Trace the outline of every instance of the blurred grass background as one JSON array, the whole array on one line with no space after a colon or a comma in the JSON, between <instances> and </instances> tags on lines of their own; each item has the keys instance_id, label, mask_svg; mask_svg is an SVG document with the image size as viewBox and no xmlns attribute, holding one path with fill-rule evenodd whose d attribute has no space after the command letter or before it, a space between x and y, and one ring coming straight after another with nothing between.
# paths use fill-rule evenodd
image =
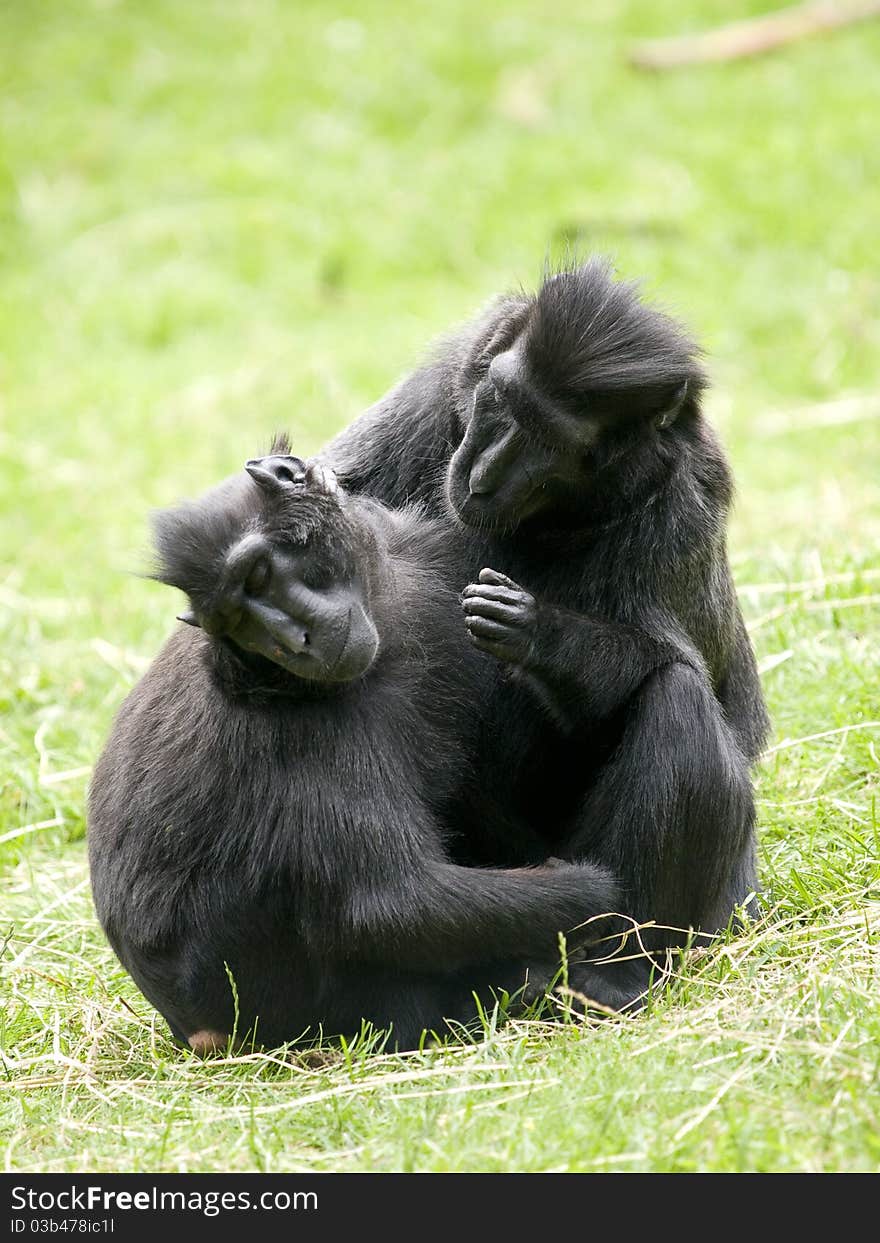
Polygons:
<instances>
[{"instance_id":1,"label":"blurred grass background","mask_svg":"<svg viewBox=\"0 0 880 1243\"><path fill-rule=\"evenodd\" d=\"M304 0L0 1L0 626L0 1004L0 1148L8 1168L825 1169L878 1167L876 931L880 538L880 72L880 23L867 24L751 61L652 76L627 67L633 39L698 29L768 8L750 0L443 3L368 1L346 8ZM416 362L428 342L501 289L537 282L544 263L572 249L604 253L692 326L706 345L715 386L709 407L729 447L740 489L730 546L774 718L777 747L759 772L764 876L774 908L768 925L692 972L648 1018L587 1033L512 1027L475 1049L405 1059L347 1058L318 1067L251 1062L206 1068L179 1057L104 947L89 906L83 844L85 783L116 706L170 628L174 601L130 572L145 567L147 511L204 488L288 427L300 452L312 451Z\"/></svg>"}]
</instances>

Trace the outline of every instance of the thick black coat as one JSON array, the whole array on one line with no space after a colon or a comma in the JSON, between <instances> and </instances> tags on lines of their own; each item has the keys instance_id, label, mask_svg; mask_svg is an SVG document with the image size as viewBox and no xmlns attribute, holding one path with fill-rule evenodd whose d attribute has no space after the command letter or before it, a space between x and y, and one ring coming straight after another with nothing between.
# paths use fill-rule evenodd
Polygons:
<instances>
[{"instance_id":1,"label":"thick black coat","mask_svg":"<svg viewBox=\"0 0 880 1243\"><path fill-rule=\"evenodd\" d=\"M347 486L396 506L418 501L458 532L465 512L473 567L487 566L512 580L503 611L511 620L498 641L477 640L500 656L493 690L481 707L479 814L465 816L457 849L461 859L511 865L544 852L605 862L622 882L627 913L639 921L715 931L757 887L750 764L760 753L768 725L754 658L736 598L726 552L726 525L733 486L723 452L699 409L705 381L693 343L673 321L641 303L633 287L614 282L604 265L594 263L546 282L536 297L502 297L329 444L323 455ZM481 515L480 505L544 463L552 449L557 478L531 494L521 520L510 506L500 519ZM587 971L581 986L603 1003L625 1005L645 986L647 967ZM503 802L530 822L539 839L514 832L498 838L492 809ZM651 946L677 944L682 935L655 931L643 938Z\"/></svg>"},{"instance_id":2,"label":"thick black coat","mask_svg":"<svg viewBox=\"0 0 880 1243\"><path fill-rule=\"evenodd\" d=\"M444 848L445 825L469 781L479 719L472 707L490 662L468 646L457 603L461 552L444 525L412 513L391 514L362 499L336 511L329 500L320 512L363 563L370 610L381 639L377 657L364 677L333 687L309 684L202 631L181 627L122 706L94 775L89 800L89 850L95 906L110 943L145 995L164 1014L176 1038L207 1050L234 1034L270 1045L308 1035L357 1035L364 1019L391 1031L399 1048L417 1044L423 1032L474 1019L473 991L521 986L529 960L540 959L552 973L558 934L619 905L617 889L607 872L586 864L494 872L456 866ZM164 579L185 587L204 608L231 540L260 524L252 509L253 484L245 477L163 532ZM309 539L316 547L321 537L311 514Z\"/></svg>"}]
</instances>

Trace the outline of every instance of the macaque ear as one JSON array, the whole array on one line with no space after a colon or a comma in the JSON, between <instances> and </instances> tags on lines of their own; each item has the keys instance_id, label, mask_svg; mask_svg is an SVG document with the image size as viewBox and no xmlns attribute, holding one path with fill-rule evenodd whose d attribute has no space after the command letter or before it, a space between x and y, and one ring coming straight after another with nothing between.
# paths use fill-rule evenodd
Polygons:
<instances>
[{"instance_id":1,"label":"macaque ear","mask_svg":"<svg viewBox=\"0 0 880 1243\"><path fill-rule=\"evenodd\" d=\"M273 455L262 458L247 460L245 469L263 491L276 495L290 490L295 487L301 488L306 481L306 469L303 460L289 455Z\"/></svg>"},{"instance_id":2,"label":"macaque ear","mask_svg":"<svg viewBox=\"0 0 880 1243\"><path fill-rule=\"evenodd\" d=\"M306 463L301 459L287 454L274 454L263 458L247 460L245 470L264 492L271 495L279 496L294 489L301 491L305 489L313 493L320 493L331 497L338 495L339 487L335 473L331 468L316 459Z\"/></svg>"},{"instance_id":3,"label":"macaque ear","mask_svg":"<svg viewBox=\"0 0 880 1243\"><path fill-rule=\"evenodd\" d=\"M686 379L675 389L670 399L654 417L654 424L659 429L663 429L671 425L679 415L688 393L688 382Z\"/></svg>"},{"instance_id":4,"label":"macaque ear","mask_svg":"<svg viewBox=\"0 0 880 1243\"><path fill-rule=\"evenodd\" d=\"M219 637L228 632L229 625L225 617L220 615L205 617L204 621L200 620L192 610L187 610L177 616L177 620L193 627L202 629L212 637Z\"/></svg>"}]
</instances>

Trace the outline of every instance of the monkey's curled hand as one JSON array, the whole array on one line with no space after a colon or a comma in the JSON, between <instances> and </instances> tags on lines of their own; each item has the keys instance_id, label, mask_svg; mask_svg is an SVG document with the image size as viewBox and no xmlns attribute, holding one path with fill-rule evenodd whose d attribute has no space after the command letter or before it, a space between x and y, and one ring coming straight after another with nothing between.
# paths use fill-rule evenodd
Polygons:
<instances>
[{"instance_id":1,"label":"monkey's curled hand","mask_svg":"<svg viewBox=\"0 0 880 1243\"><path fill-rule=\"evenodd\" d=\"M536 600L530 593L506 576L488 568L480 570L478 583L468 585L462 594L462 604L467 632L477 648L504 661L515 664L527 664L533 652L537 633L538 607Z\"/></svg>"}]
</instances>

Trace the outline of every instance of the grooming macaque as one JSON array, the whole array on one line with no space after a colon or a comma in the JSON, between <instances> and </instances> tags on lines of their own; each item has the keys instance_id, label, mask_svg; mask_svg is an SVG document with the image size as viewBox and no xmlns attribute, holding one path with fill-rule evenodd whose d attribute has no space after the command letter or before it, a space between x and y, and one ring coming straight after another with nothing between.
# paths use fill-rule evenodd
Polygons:
<instances>
[{"instance_id":1,"label":"grooming macaque","mask_svg":"<svg viewBox=\"0 0 880 1243\"><path fill-rule=\"evenodd\" d=\"M475 646L498 661L493 691L479 705L482 727L477 760L480 808L451 845L462 861L507 866L535 858L535 833L544 853L607 866L621 884L626 915L659 926L642 934L643 945L659 952L685 942L690 928L713 932L725 926L756 889L753 793L748 767L761 751L768 723L753 654L735 595L726 552L726 527L732 487L725 456L699 408L706 382L694 343L674 320L641 302L633 285L614 281L606 265L595 261L548 278L535 296L504 296L331 442L323 454L346 488L398 507L418 501L453 530L468 532L474 574L462 597L466 626ZM579 986L592 998L615 1009L638 1004L649 982L652 958L586 968ZM495 832L503 805L515 809L528 832Z\"/></svg>"}]
</instances>

